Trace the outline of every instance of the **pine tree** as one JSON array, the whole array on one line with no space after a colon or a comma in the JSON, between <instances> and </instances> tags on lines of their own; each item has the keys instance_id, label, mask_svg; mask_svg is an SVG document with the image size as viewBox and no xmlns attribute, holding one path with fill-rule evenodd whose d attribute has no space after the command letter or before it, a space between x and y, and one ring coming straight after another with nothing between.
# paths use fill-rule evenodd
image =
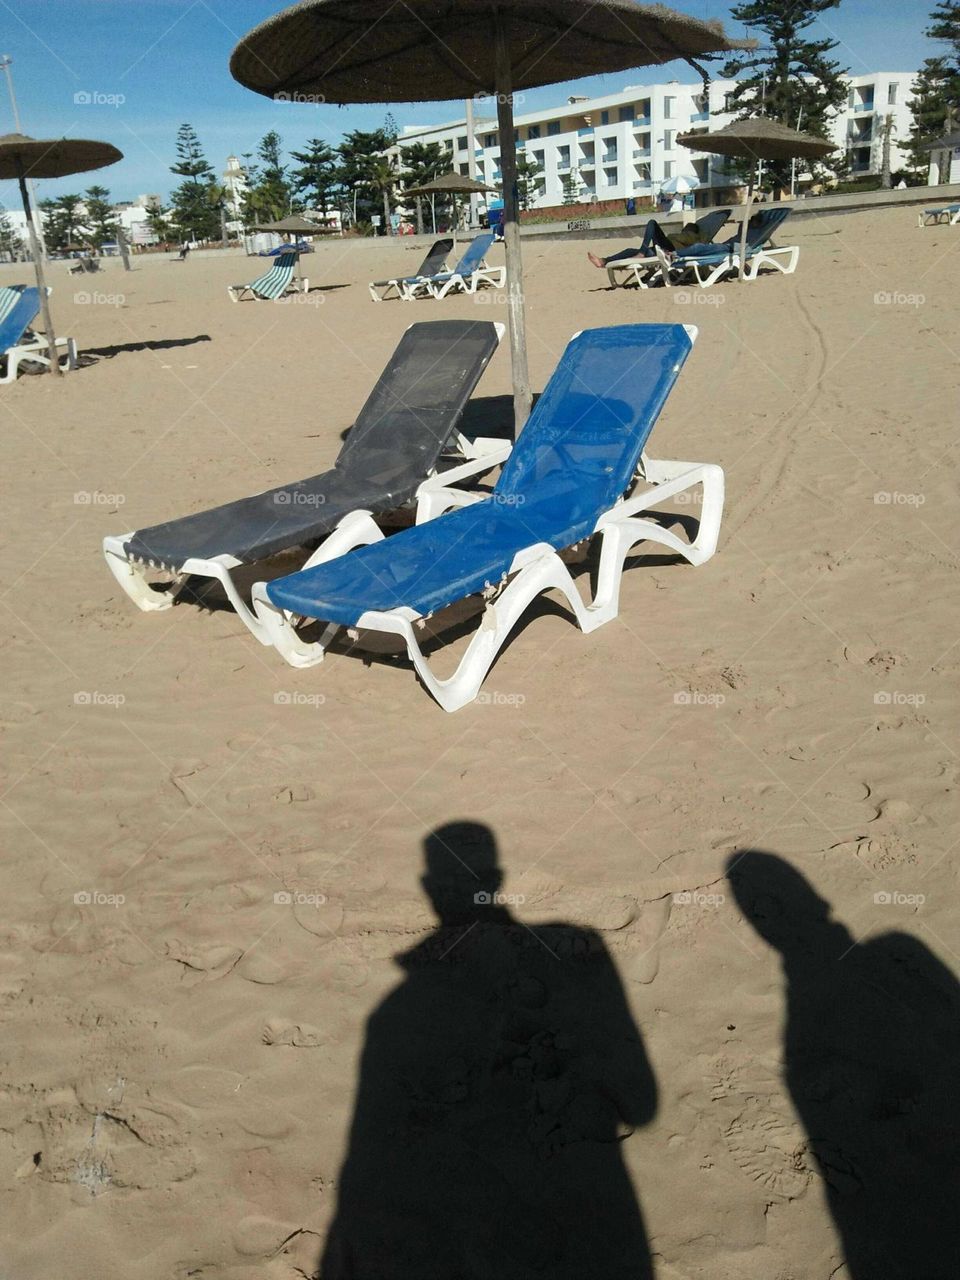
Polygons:
<instances>
[{"instance_id":1,"label":"pine tree","mask_svg":"<svg viewBox=\"0 0 960 1280\"><path fill-rule=\"evenodd\" d=\"M519 205L522 210L527 210L535 198L542 193L541 183L542 177L542 169L525 150L517 156L517 185Z\"/></svg>"},{"instance_id":2,"label":"pine tree","mask_svg":"<svg viewBox=\"0 0 960 1280\"><path fill-rule=\"evenodd\" d=\"M914 117L907 148L910 168L917 173L925 173L930 163L929 145L939 137L960 125L960 3L947 1L936 5L930 16L930 24L924 32L928 37L947 46L947 52L925 61L912 86L912 98L909 104Z\"/></svg>"},{"instance_id":3,"label":"pine tree","mask_svg":"<svg viewBox=\"0 0 960 1280\"><path fill-rule=\"evenodd\" d=\"M346 134L337 150L340 162L338 171L340 184L344 190L349 216L355 223L369 222L371 216L381 211L382 191L373 180L374 163L393 142L392 136L382 129L372 131L355 130Z\"/></svg>"},{"instance_id":4,"label":"pine tree","mask_svg":"<svg viewBox=\"0 0 960 1280\"><path fill-rule=\"evenodd\" d=\"M14 261L23 249L23 242L21 236L12 223L6 209L0 204L0 254L7 255Z\"/></svg>"},{"instance_id":5,"label":"pine tree","mask_svg":"<svg viewBox=\"0 0 960 1280\"><path fill-rule=\"evenodd\" d=\"M447 172L449 163L442 148L439 143L413 143L401 149L401 159L403 167L403 186L409 189L418 188L443 173ZM438 193L434 199L432 209L438 214L445 217L450 201L449 195ZM416 197L417 232L423 233L423 197Z\"/></svg>"},{"instance_id":6,"label":"pine tree","mask_svg":"<svg viewBox=\"0 0 960 1280\"><path fill-rule=\"evenodd\" d=\"M80 194L68 194L55 199L46 199L40 202L40 208L43 219L44 234L48 250L55 252L65 251L70 245L75 246L84 233L80 212L81 198Z\"/></svg>"},{"instance_id":7,"label":"pine tree","mask_svg":"<svg viewBox=\"0 0 960 1280\"><path fill-rule=\"evenodd\" d=\"M160 244L170 244L174 238L174 230L170 220L171 210L159 205L150 205L147 211L147 223L152 233Z\"/></svg>"},{"instance_id":8,"label":"pine tree","mask_svg":"<svg viewBox=\"0 0 960 1280\"><path fill-rule=\"evenodd\" d=\"M300 163L300 167L291 172L292 188L296 195L305 198L307 205L326 214L333 201L339 184L337 172L337 157L335 151L326 143L319 139L309 139L304 152L291 152L292 158Z\"/></svg>"},{"instance_id":9,"label":"pine tree","mask_svg":"<svg viewBox=\"0 0 960 1280\"><path fill-rule=\"evenodd\" d=\"M109 200L109 190L99 185L93 185L84 194L84 201L86 208L85 224L90 233L92 243L98 247L104 243L115 240L119 229L119 224Z\"/></svg>"},{"instance_id":10,"label":"pine tree","mask_svg":"<svg viewBox=\"0 0 960 1280\"><path fill-rule=\"evenodd\" d=\"M245 221L262 223L279 220L289 214L292 188L287 176L287 170L282 160L282 141L278 133L271 131L262 138L257 150L258 163L251 170L250 186L245 197Z\"/></svg>"},{"instance_id":11,"label":"pine tree","mask_svg":"<svg viewBox=\"0 0 960 1280\"><path fill-rule=\"evenodd\" d=\"M762 115L819 137L827 137L830 117L842 107L848 94L844 68L829 56L839 43L830 39L813 40L805 34L823 12L838 7L840 0L751 0L731 8L733 18L763 33L768 41L753 51L734 55L723 68L723 77L739 79L729 96L729 108L745 116ZM775 189L789 186L791 167L790 160L765 164L765 186ZM747 173L751 165L737 166Z\"/></svg>"},{"instance_id":12,"label":"pine tree","mask_svg":"<svg viewBox=\"0 0 960 1280\"><path fill-rule=\"evenodd\" d=\"M214 171L206 159L196 132L189 124L183 124L178 131L177 144L177 162L170 171L183 178L184 182L171 193L173 217L182 239L194 238L202 241L219 237L219 214L209 199L209 191L214 182Z\"/></svg>"}]
</instances>

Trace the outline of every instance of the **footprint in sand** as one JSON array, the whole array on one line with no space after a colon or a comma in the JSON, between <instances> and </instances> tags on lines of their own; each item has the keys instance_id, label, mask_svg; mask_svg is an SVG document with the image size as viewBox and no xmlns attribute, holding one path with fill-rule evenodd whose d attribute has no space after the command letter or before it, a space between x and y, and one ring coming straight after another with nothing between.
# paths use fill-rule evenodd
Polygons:
<instances>
[{"instance_id":1,"label":"footprint in sand","mask_svg":"<svg viewBox=\"0 0 960 1280\"><path fill-rule=\"evenodd\" d=\"M707 1075L712 1080L711 1095L721 1133L733 1161L747 1177L778 1197L793 1199L803 1194L814 1175L808 1159L806 1138L793 1116L781 1082L782 1069L779 1064L768 1064L759 1059L740 1063L722 1057L709 1064Z\"/></svg>"},{"instance_id":2,"label":"footprint in sand","mask_svg":"<svg viewBox=\"0 0 960 1280\"><path fill-rule=\"evenodd\" d=\"M267 1045L278 1045L302 1048L315 1048L320 1047L327 1042L328 1036L320 1029L306 1023L298 1023L281 1019L271 1019L265 1024L262 1034L262 1042Z\"/></svg>"}]
</instances>

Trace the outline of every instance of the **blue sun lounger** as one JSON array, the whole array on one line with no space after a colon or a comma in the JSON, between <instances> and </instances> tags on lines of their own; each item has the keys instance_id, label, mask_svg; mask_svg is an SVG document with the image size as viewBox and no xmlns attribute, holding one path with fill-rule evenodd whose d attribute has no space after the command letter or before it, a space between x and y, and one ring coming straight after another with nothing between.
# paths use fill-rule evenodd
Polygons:
<instances>
[{"instance_id":1,"label":"blue sun lounger","mask_svg":"<svg viewBox=\"0 0 960 1280\"><path fill-rule=\"evenodd\" d=\"M700 285L709 286L731 272L738 272L740 265L740 230L735 235L716 245L693 245L679 250L670 259L658 247L657 254L660 259L665 284L669 285L680 282L692 274ZM790 208L769 208L761 210L750 218L747 231L745 280L754 280L762 266L771 266L786 275L795 272L799 257L799 246L772 247L769 243L774 233L791 213Z\"/></svg>"},{"instance_id":2,"label":"blue sun lounger","mask_svg":"<svg viewBox=\"0 0 960 1280\"><path fill-rule=\"evenodd\" d=\"M420 265L416 274L406 277L370 282L368 287L372 300L377 301L386 300L394 291L401 300L410 300L409 286L415 285L426 277L431 277L442 271L453 245L452 239L446 238L435 241Z\"/></svg>"},{"instance_id":3,"label":"blue sun lounger","mask_svg":"<svg viewBox=\"0 0 960 1280\"><path fill-rule=\"evenodd\" d=\"M476 293L480 286L489 285L498 288L504 288L506 276L505 267L487 267L485 257L495 239L494 233L485 233L474 238L453 270L423 278L407 286L407 295L409 299L428 296L441 299L451 292Z\"/></svg>"},{"instance_id":4,"label":"blue sun lounger","mask_svg":"<svg viewBox=\"0 0 960 1280\"><path fill-rule=\"evenodd\" d=\"M255 300L278 300L288 292L308 292L308 280L294 278L294 269L299 255L296 250L288 250L279 254L270 270L249 284L228 286L228 293L232 301L238 302L246 292Z\"/></svg>"},{"instance_id":5,"label":"blue sun lounger","mask_svg":"<svg viewBox=\"0 0 960 1280\"><path fill-rule=\"evenodd\" d=\"M4 359L5 367L0 383L4 384L16 381L20 363L27 360L50 366L49 342L45 336L33 332L32 326L41 308L40 294L36 287L13 286L0 289L0 359ZM73 370L77 364L77 350L74 338L64 337L56 339L57 346L66 348L66 367Z\"/></svg>"},{"instance_id":6,"label":"blue sun lounger","mask_svg":"<svg viewBox=\"0 0 960 1280\"><path fill-rule=\"evenodd\" d=\"M585 633L617 616L623 562L637 542L655 541L699 565L715 553L723 505L723 471L713 464L652 461L642 451L695 340L696 328L673 324L644 324L595 329L579 333L571 341L509 457L491 496L449 492L445 505L461 508L314 567L253 587L254 606L270 640L291 665L305 667L320 661L338 626L395 634L403 638L410 658L424 685L445 710L454 711L475 698L495 657L527 606L543 591L559 590ZM454 675L444 680L434 676L421 649L416 627L432 614L471 595L483 596L487 611ZM704 488L697 538L688 542L641 513L698 484ZM586 605L558 552L596 534L602 535L596 596ZM303 618L328 622L319 640L307 644L295 630Z\"/></svg>"},{"instance_id":7,"label":"blue sun lounger","mask_svg":"<svg viewBox=\"0 0 960 1280\"><path fill-rule=\"evenodd\" d=\"M919 214L919 227L941 224L954 225L960 223L960 203L954 203L938 208L932 208L924 210Z\"/></svg>"}]
</instances>

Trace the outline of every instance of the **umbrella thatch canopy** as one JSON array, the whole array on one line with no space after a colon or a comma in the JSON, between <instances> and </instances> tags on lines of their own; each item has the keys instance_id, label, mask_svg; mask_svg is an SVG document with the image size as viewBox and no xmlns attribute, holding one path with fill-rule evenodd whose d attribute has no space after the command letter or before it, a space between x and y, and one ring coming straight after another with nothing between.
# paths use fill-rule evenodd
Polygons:
<instances>
[{"instance_id":1,"label":"umbrella thatch canopy","mask_svg":"<svg viewBox=\"0 0 960 1280\"><path fill-rule=\"evenodd\" d=\"M307 219L299 214L291 214L282 219L272 222L257 225L256 230L264 232L275 232L281 234L295 234L320 235L336 230Z\"/></svg>"},{"instance_id":2,"label":"umbrella thatch canopy","mask_svg":"<svg viewBox=\"0 0 960 1280\"><path fill-rule=\"evenodd\" d=\"M923 149L930 152L944 150L952 150L960 148L960 131L956 131L946 135L925 146Z\"/></svg>"},{"instance_id":3,"label":"umbrella thatch canopy","mask_svg":"<svg viewBox=\"0 0 960 1280\"><path fill-rule=\"evenodd\" d=\"M806 133L799 132L766 117L751 117L737 120L715 132L682 134L677 136L677 143L694 150L757 161L762 160L818 159L835 149L833 143ZM744 278L746 266L746 241L754 184L754 177L751 169L741 230L740 257L740 280Z\"/></svg>"},{"instance_id":4,"label":"umbrella thatch canopy","mask_svg":"<svg viewBox=\"0 0 960 1280\"><path fill-rule=\"evenodd\" d=\"M436 176L417 188L411 188L404 191L404 196L421 197L431 197L441 193L453 194L454 198L453 241L456 246L456 234L459 215L456 196L460 194L471 194L496 191L497 188L486 185L471 177L454 172L450 172Z\"/></svg>"},{"instance_id":5,"label":"umbrella thatch canopy","mask_svg":"<svg viewBox=\"0 0 960 1280\"><path fill-rule=\"evenodd\" d=\"M120 151L109 143L80 139L37 140L18 133L0 137L0 179L16 179L19 184L49 349L52 370L59 376L61 371L57 353L55 332L50 312L41 257L26 179L31 178L55 178L105 167L123 158Z\"/></svg>"},{"instance_id":6,"label":"umbrella thatch canopy","mask_svg":"<svg viewBox=\"0 0 960 1280\"><path fill-rule=\"evenodd\" d=\"M433 101L463 98L493 91L496 95L504 196L504 225L516 425L520 430L531 404L526 358L513 109L513 91L591 75L699 57L744 46L728 40L719 24L699 21L658 5L641 5L629 0L481 0L302 0L249 32L231 55L230 70L239 83L266 96L291 101L346 103Z\"/></svg>"}]
</instances>

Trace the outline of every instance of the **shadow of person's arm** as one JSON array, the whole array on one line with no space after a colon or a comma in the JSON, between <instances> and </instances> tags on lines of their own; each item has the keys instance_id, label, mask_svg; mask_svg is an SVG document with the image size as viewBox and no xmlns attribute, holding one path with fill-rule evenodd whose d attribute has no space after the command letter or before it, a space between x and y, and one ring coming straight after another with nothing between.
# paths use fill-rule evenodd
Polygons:
<instances>
[{"instance_id":1,"label":"shadow of person's arm","mask_svg":"<svg viewBox=\"0 0 960 1280\"><path fill-rule=\"evenodd\" d=\"M602 942L598 940L602 978L599 991L598 1012L602 1020L601 1031L604 1052L603 1075L605 1087L615 1103L621 1119L629 1127L639 1127L649 1124L657 1114L658 1094L656 1079L644 1045L642 1035L632 1016L619 975Z\"/></svg>"}]
</instances>

